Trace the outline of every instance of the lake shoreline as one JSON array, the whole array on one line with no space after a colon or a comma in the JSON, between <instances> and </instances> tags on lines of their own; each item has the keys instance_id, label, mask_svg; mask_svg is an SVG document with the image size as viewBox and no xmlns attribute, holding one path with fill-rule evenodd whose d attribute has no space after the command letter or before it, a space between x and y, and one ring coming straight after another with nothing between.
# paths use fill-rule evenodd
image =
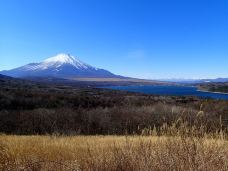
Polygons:
<instances>
[{"instance_id":1,"label":"lake shoreline","mask_svg":"<svg viewBox=\"0 0 228 171\"><path fill-rule=\"evenodd\" d=\"M197 91L202 92L204 92L216 94L221 94L228 95L228 93L220 92L215 92L207 90L203 90L197 89Z\"/></svg>"},{"instance_id":2,"label":"lake shoreline","mask_svg":"<svg viewBox=\"0 0 228 171\"><path fill-rule=\"evenodd\" d=\"M141 93L157 95L166 96L195 96L201 98L206 98L219 99L228 100L228 93L218 92L213 92L201 89L200 89L196 86L108 86L104 87L101 88L105 88L115 90L119 90L131 92Z\"/></svg>"}]
</instances>

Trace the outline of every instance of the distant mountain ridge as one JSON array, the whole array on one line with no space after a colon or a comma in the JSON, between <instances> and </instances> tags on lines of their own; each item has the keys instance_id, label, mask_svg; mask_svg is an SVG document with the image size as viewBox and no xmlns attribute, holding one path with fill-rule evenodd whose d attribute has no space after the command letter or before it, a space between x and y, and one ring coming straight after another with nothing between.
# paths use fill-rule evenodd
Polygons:
<instances>
[{"instance_id":1,"label":"distant mountain ridge","mask_svg":"<svg viewBox=\"0 0 228 171\"><path fill-rule=\"evenodd\" d=\"M39 63L32 63L10 70L5 70L0 72L0 74L6 75L8 76L20 78L27 77L46 77L67 78L122 78L122 76L119 76L112 73L106 70L94 67L90 65L85 63L69 54L59 54L55 56L47 59Z\"/></svg>"}]
</instances>

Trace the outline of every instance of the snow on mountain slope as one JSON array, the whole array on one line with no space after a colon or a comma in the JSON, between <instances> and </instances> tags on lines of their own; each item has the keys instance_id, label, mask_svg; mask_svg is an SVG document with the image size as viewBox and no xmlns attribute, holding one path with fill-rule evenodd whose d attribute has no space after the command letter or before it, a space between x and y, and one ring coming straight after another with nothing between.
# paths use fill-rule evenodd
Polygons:
<instances>
[{"instance_id":1,"label":"snow on mountain slope","mask_svg":"<svg viewBox=\"0 0 228 171\"><path fill-rule=\"evenodd\" d=\"M31 63L21 67L6 71L4 71L0 72L2 74L14 77L29 77L34 76L45 77L49 76L56 77L64 78L83 77L91 77L106 78L110 77L112 78L121 77L116 75L115 75L110 72L106 70L97 68L89 65L83 62L69 54L59 54L57 55L49 58L39 63Z\"/></svg>"},{"instance_id":2,"label":"snow on mountain slope","mask_svg":"<svg viewBox=\"0 0 228 171\"><path fill-rule=\"evenodd\" d=\"M85 69L92 68L96 69L95 68L83 62L76 58L75 58L69 54L59 54L59 55L46 59L43 63L43 65L49 66L53 65L57 67L61 66L63 64L70 64L74 66L79 69Z\"/></svg>"},{"instance_id":3,"label":"snow on mountain slope","mask_svg":"<svg viewBox=\"0 0 228 171\"><path fill-rule=\"evenodd\" d=\"M98 69L96 68L91 66L83 62L78 59L75 58L69 54L59 54L57 55L49 58L40 63L33 63L26 65L20 68L28 71L31 70L31 71L38 70L45 70L51 68L55 69L59 68L64 65L71 65L78 69Z\"/></svg>"}]
</instances>

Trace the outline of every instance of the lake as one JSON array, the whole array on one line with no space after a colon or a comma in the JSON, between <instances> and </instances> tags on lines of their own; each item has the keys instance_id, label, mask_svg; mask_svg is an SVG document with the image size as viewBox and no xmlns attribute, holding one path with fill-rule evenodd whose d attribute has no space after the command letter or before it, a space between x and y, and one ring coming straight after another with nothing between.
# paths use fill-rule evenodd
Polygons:
<instances>
[{"instance_id":1,"label":"lake","mask_svg":"<svg viewBox=\"0 0 228 171\"><path fill-rule=\"evenodd\" d=\"M223 99L228 100L228 94L205 92L199 91L198 92L197 87L181 86L161 86L155 85L157 86L106 86L101 88L105 88L117 90L122 90L132 92L136 92L150 94L159 95L184 96L197 96L201 98L208 98L219 99Z\"/></svg>"}]
</instances>

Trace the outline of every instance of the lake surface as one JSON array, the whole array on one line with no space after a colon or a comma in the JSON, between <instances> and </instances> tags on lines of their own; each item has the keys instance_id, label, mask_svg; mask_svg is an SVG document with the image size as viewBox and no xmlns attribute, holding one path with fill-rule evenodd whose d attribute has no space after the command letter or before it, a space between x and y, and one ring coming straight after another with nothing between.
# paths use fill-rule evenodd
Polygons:
<instances>
[{"instance_id":1,"label":"lake surface","mask_svg":"<svg viewBox=\"0 0 228 171\"><path fill-rule=\"evenodd\" d=\"M158 95L162 95L187 96L197 96L202 98L206 98L223 99L228 100L228 94L213 93L207 92L198 91L196 87L178 86L159 86L155 85L157 86L106 86L102 88L105 88L117 90L122 90L132 92L136 92L150 94Z\"/></svg>"}]
</instances>

